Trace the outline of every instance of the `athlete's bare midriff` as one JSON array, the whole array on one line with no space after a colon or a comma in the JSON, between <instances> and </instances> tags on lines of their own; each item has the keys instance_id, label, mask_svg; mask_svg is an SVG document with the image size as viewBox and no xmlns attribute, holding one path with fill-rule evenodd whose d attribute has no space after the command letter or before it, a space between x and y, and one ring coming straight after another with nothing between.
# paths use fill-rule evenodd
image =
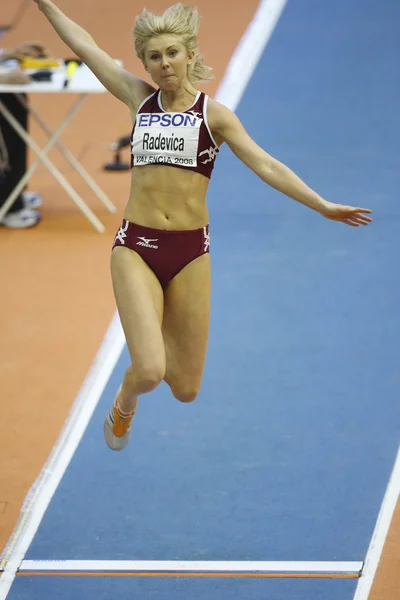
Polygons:
<instances>
[{"instance_id":1,"label":"athlete's bare midriff","mask_svg":"<svg viewBox=\"0 0 400 600\"><path fill-rule=\"evenodd\" d=\"M133 223L158 229L185 230L198 229L208 224L209 217L206 202L206 196L209 182L208 178L201 174L175 167L163 165L147 165L133 167L130 195L124 215L125 219Z\"/></svg>"}]
</instances>

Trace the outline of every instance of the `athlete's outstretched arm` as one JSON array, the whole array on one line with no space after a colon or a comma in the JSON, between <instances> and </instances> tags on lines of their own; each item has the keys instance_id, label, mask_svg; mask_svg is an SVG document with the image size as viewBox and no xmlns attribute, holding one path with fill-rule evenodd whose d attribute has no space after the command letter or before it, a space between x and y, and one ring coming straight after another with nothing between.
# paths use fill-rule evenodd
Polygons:
<instances>
[{"instance_id":1,"label":"athlete's outstretched arm","mask_svg":"<svg viewBox=\"0 0 400 600\"><path fill-rule=\"evenodd\" d=\"M126 104L135 112L144 98L153 92L154 88L142 80L134 76L123 69L105 52L99 48L89 33L69 18L50 0L34 0L60 37L66 44L90 69L113 95Z\"/></svg>"},{"instance_id":2,"label":"athlete's outstretched arm","mask_svg":"<svg viewBox=\"0 0 400 600\"><path fill-rule=\"evenodd\" d=\"M286 166L265 152L248 134L238 118L227 107L213 100L209 105L209 111L208 115L210 127L220 140L225 141L236 156L264 181L272 187L301 203L318 212L328 219L340 221L352 226L366 225L373 220L364 213L372 213L369 209L346 206L329 202L320 196L310 188L292 171Z\"/></svg>"}]
</instances>

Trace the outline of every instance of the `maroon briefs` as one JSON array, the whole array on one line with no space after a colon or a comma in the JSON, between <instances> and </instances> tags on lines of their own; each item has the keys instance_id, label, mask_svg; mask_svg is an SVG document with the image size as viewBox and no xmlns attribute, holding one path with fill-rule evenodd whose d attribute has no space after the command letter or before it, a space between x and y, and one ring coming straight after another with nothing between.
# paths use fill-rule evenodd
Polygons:
<instances>
[{"instance_id":1,"label":"maroon briefs","mask_svg":"<svg viewBox=\"0 0 400 600\"><path fill-rule=\"evenodd\" d=\"M187 265L201 255L209 252L210 243L209 226L194 230L182 230L184 231L154 229L135 224L124 219L114 239L113 247L124 246L137 252L155 274L163 288Z\"/></svg>"}]
</instances>

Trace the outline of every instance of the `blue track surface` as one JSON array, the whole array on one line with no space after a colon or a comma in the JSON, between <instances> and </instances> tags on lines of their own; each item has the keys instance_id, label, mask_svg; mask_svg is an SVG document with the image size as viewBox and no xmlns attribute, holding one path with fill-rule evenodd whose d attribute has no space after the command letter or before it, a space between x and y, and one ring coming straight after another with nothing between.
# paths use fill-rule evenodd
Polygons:
<instances>
[{"instance_id":1,"label":"blue track surface","mask_svg":"<svg viewBox=\"0 0 400 600\"><path fill-rule=\"evenodd\" d=\"M69 578L59 577L37 578L30 580L24 577L19 577L14 585L14 592L11 596L12 600L32 600L32 598L59 598L71 600L82 599L110 600L116 598L139 600L186 600L194 598L198 600L218 600L232 598L239 598L247 600L302 600L312 598L320 600L345 600L351 597L355 589L355 581L343 580L332 581L286 580L237 580L154 578L99 578Z\"/></svg>"},{"instance_id":2,"label":"blue track surface","mask_svg":"<svg viewBox=\"0 0 400 600\"><path fill-rule=\"evenodd\" d=\"M399 443L398 391L400 384L398 364L400 268L398 189L399 126L397 61L400 51L396 25L400 20L400 4L394 1L340 0L332 4L316 0L289 1L237 112L247 129L260 145L289 166L328 200L373 208L374 225L357 229L330 222L264 185L226 149L221 152L210 190L213 280L211 337L203 385L198 401L188 406L175 402L165 384L140 402L132 440L126 452L113 454L104 446L102 423L129 359L124 351L85 435L53 499L26 558L32 559L275 560L363 560L367 549ZM355 581L134 579L18 578L10 594L11 600L30 598L109 598L115 587L121 599L137 590L137 598L283 600L348 600L354 593Z\"/></svg>"}]
</instances>

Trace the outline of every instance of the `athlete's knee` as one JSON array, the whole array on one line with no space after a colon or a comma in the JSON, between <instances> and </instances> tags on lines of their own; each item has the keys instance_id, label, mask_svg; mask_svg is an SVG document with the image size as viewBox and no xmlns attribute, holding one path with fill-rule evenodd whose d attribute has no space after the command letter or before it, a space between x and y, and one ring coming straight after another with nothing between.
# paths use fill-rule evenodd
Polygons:
<instances>
[{"instance_id":1,"label":"athlete's knee","mask_svg":"<svg viewBox=\"0 0 400 600\"><path fill-rule=\"evenodd\" d=\"M185 386L179 385L177 386L171 386L171 390L173 394L176 399L183 403L189 403L194 401L198 395L199 391L198 387L192 386Z\"/></svg>"},{"instance_id":2,"label":"athlete's knee","mask_svg":"<svg viewBox=\"0 0 400 600\"><path fill-rule=\"evenodd\" d=\"M147 391L151 391L157 388L163 379L165 374L165 367L161 361L151 361L149 362L138 366L136 374L137 380L140 384L141 387Z\"/></svg>"},{"instance_id":3,"label":"athlete's knee","mask_svg":"<svg viewBox=\"0 0 400 600\"><path fill-rule=\"evenodd\" d=\"M149 368L141 372L139 378L140 386L143 391L151 391L157 388L163 379L164 373L162 369L157 367L155 368Z\"/></svg>"},{"instance_id":4,"label":"athlete's knee","mask_svg":"<svg viewBox=\"0 0 400 600\"><path fill-rule=\"evenodd\" d=\"M164 377L165 370L162 364L155 361L145 364L132 366L128 368L126 375L126 379L132 390L136 394L141 394L152 391L158 387Z\"/></svg>"}]
</instances>

